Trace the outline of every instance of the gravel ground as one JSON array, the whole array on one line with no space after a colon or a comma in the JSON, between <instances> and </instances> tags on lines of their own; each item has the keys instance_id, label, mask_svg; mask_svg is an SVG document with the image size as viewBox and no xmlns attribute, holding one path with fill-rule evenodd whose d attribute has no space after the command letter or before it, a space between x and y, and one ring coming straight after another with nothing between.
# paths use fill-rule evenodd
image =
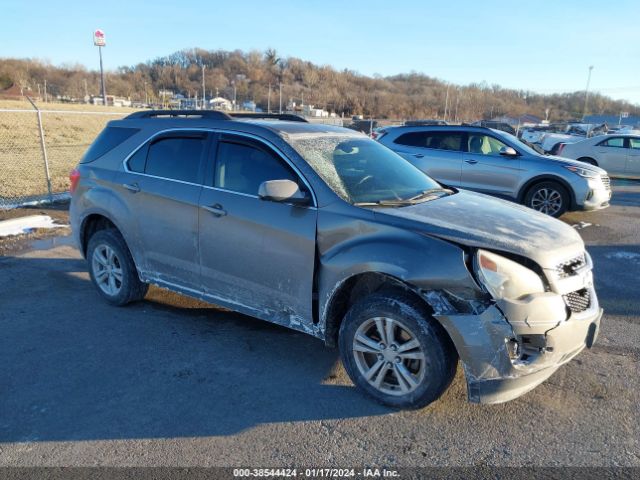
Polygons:
<instances>
[{"instance_id":1,"label":"gravel ground","mask_svg":"<svg viewBox=\"0 0 640 480\"><path fill-rule=\"evenodd\" d=\"M597 289L605 312L598 344L565 366L538 388L515 401L491 407L468 404L461 369L449 391L437 403L418 411L396 411L376 405L354 389L339 363L338 353L310 337L152 287L145 301L126 308L114 308L101 301L88 279L85 264L67 239L19 240L17 252L0 257L0 330L2 334L0 381L0 465L111 466L338 466L386 465L391 466L640 466L640 296L640 183L617 182L613 206L601 212L568 214L563 219L580 230L595 261Z\"/></svg>"}]
</instances>

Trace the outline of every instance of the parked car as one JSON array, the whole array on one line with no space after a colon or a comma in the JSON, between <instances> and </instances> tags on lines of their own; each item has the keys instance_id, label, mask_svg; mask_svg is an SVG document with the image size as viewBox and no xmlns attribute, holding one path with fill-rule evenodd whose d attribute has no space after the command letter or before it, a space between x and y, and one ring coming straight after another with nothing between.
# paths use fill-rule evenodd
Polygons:
<instances>
[{"instance_id":1,"label":"parked car","mask_svg":"<svg viewBox=\"0 0 640 480\"><path fill-rule=\"evenodd\" d=\"M502 200L442 186L389 149L359 133L339 127L311 124L291 115L232 115L214 111L143 111L109 123L72 172L70 218L76 243L87 261L91 280L102 298L117 306L143 299L149 283L315 336L331 346L339 346L343 364L354 383L377 401L396 407L419 407L434 401L445 391L455 375L458 358L463 362L471 402L493 403L513 399L534 388L596 339L602 313L592 282L592 262L577 231L552 218Z\"/></svg>"},{"instance_id":2,"label":"parked car","mask_svg":"<svg viewBox=\"0 0 640 480\"><path fill-rule=\"evenodd\" d=\"M640 178L640 135L630 135L614 134L590 138L576 143L561 145L558 151L558 155L603 168L613 177L632 178Z\"/></svg>"},{"instance_id":3,"label":"parked car","mask_svg":"<svg viewBox=\"0 0 640 480\"><path fill-rule=\"evenodd\" d=\"M609 178L603 169L580 162L540 154L510 134L499 130L470 126L453 126L431 127L397 127L387 129L384 135L378 136L377 140L399 154L433 178L449 186L477 191L511 200L557 218L569 210L594 210L608 207L611 195Z\"/></svg>"}]
</instances>

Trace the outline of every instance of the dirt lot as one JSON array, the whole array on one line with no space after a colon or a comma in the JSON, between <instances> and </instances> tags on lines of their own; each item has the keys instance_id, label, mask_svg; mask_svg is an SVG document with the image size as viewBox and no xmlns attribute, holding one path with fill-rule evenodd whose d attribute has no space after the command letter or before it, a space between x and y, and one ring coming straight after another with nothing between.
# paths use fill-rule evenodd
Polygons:
<instances>
[{"instance_id":1,"label":"dirt lot","mask_svg":"<svg viewBox=\"0 0 640 480\"><path fill-rule=\"evenodd\" d=\"M466 403L463 375L460 370L451 389L437 403L418 411L396 411L378 406L356 392L339 364L337 352L310 337L153 288L144 302L123 309L103 303L89 282L84 262L73 247L63 243L36 250L21 242L22 253L6 253L0 260L0 329L3 333L0 376L0 465L54 465L291 466L433 465L640 466L640 297L640 183L625 182L615 185L614 206L602 212L569 214L563 219L580 230L594 259L596 284L605 315L597 345L558 371L552 378L524 397L502 405L479 406Z\"/></svg>"}]
</instances>

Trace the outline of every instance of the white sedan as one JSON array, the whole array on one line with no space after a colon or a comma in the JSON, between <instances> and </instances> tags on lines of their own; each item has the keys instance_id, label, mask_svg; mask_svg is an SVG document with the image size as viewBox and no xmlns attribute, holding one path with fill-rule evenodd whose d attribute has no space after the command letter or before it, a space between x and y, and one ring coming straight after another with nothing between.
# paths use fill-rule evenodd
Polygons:
<instances>
[{"instance_id":1,"label":"white sedan","mask_svg":"<svg viewBox=\"0 0 640 480\"><path fill-rule=\"evenodd\" d=\"M577 142L561 145L557 155L562 157L579 160L605 169L611 177L634 178L640 178L640 135L628 135L614 134L612 135L598 136Z\"/></svg>"}]
</instances>

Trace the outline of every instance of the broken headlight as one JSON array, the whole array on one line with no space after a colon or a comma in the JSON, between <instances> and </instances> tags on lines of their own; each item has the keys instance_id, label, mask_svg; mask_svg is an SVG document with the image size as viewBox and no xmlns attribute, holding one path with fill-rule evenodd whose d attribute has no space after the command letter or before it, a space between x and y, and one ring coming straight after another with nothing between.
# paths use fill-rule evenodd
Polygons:
<instances>
[{"instance_id":1,"label":"broken headlight","mask_svg":"<svg viewBox=\"0 0 640 480\"><path fill-rule=\"evenodd\" d=\"M511 260L491 252L483 250L478 250L476 255L475 268L477 277L485 288L494 299L517 299L526 295L545 292L545 289L542 280L537 273Z\"/></svg>"}]
</instances>

